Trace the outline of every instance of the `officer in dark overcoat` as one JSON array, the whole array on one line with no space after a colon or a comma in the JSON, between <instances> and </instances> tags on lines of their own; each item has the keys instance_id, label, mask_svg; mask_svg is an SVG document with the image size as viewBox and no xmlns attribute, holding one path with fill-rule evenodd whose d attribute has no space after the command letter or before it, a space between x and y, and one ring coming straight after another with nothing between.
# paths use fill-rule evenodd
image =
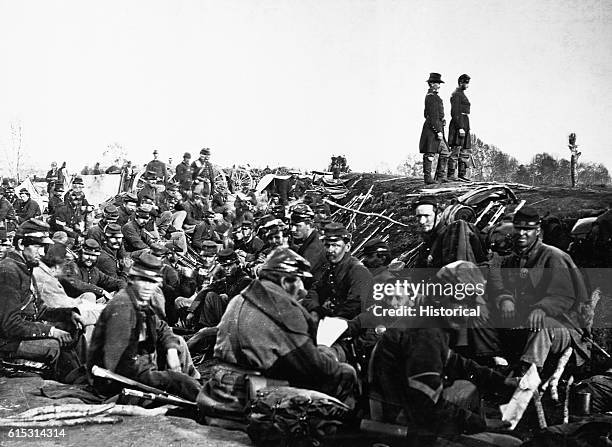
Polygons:
<instances>
[{"instance_id":1,"label":"officer in dark overcoat","mask_svg":"<svg viewBox=\"0 0 612 447\"><path fill-rule=\"evenodd\" d=\"M448 164L448 178L451 180L458 180L469 181L467 174L467 169L470 164L471 147L470 126L469 118L470 110L470 102L466 96L464 91L469 87L470 77L466 74L462 74L458 79L458 87L452 94L450 99L451 105L451 121L449 127L448 143L451 151L450 158ZM458 178L457 175L457 167L458 169Z\"/></svg>"},{"instance_id":2,"label":"officer in dark overcoat","mask_svg":"<svg viewBox=\"0 0 612 447\"><path fill-rule=\"evenodd\" d=\"M425 120L422 131L419 144L419 150L423 155L423 166L424 180L426 184L433 184L435 182L431 174L432 165L435 154L439 153L438 165L436 171L436 177L442 182L446 182L446 171L448 159L450 152L444 141L444 126L445 126L443 101L438 95L438 91L442 82L440 73L431 73L427 81L429 88L425 100L425 107L424 114Z\"/></svg>"}]
</instances>

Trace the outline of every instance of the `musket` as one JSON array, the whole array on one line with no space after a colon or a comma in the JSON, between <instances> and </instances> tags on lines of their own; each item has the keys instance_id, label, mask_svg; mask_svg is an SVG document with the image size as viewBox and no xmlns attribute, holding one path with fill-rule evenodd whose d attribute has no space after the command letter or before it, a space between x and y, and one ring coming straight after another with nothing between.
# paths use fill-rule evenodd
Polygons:
<instances>
[{"instance_id":1,"label":"musket","mask_svg":"<svg viewBox=\"0 0 612 447\"><path fill-rule=\"evenodd\" d=\"M487 225L489 227L493 226L501 216L505 210L506 208L505 206L501 205L500 206L490 220Z\"/></svg>"},{"instance_id":2,"label":"musket","mask_svg":"<svg viewBox=\"0 0 612 447\"><path fill-rule=\"evenodd\" d=\"M159 389L141 383L98 366L94 365L91 370L92 374L97 377L112 380L119 383L140 389L148 393L160 395L173 400L175 405L190 406L195 406L195 403L171 394Z\"/></svg>"},{"instance_id":3,"label":"musket","mask_svg":"<svg viewBox=\"0 0 612 447\"><path fill-rule=\"evenodd\" d=\"M479 215L474 223L474 225L478 225L478 224L483 217L488 213L490 209L494 206L494 202L492 201L490 201L487 205L487 206Z\"/></svg>"},{"instance_id":4,"label":"musket","mask_svg":"<svg viewBox=\"0 0 612 447\"><path fill-rule=\"evenodd\" d=\"M135 397L141 399L150 400L150 401L190 408L198 408L195 402L188 401L166 394L161 394L149 392L144 392L127 388L123 388L121 392L122 396L129 397Z\"/></svg>"},{"instance_id":5,"label":"musket","mask_svg":"<svg viewBox=\"0 0 612 447\"><path fill-rule=\"evenodd\" d=\"M563 313L562 316L566 321L568 323L572 326L573 329L577 331L586 342L591 343L593 347L594 347L603 355L610 360L611 355L601 346L595 342L592 338L585 333L585 331L575 325L574 323L566 313Z\"/></svg>"}]
</instances>

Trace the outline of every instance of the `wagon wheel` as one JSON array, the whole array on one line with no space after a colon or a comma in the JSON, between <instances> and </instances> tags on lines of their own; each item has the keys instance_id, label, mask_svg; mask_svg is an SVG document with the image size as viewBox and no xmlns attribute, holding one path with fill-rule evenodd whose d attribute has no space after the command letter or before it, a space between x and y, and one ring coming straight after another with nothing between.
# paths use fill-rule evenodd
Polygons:
<instances>
[{"instance_id":1,"label":"wagon wheel","mask_svg":"<svg viewBox=\"0 0 612 447\"><path fill-rule=\"evenodd\" d=\"M249 190L255 187L253 178L248 170L241 168L234 168L230 178L234 187L234 191L242 191Z\"/></svg>"},{"instance_id":2,"label":"wagon wheel","mask_svg":"<svg viewBox=\"0 0 612 447\"><path fill-rule=\"evenodd\" d=\"M213 192L219 194L226 195L228 191L228 187L227 180L225 172L220 168L214 165L214 187Z\"/></svg>"}]
</instances>

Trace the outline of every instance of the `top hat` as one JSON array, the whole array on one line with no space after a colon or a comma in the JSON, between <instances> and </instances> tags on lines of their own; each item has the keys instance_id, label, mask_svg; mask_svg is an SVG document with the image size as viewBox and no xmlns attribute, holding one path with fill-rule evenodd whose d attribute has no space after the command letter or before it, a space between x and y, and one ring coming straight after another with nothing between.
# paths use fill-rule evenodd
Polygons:
<instances>
[{"instance_id":1,"label":"top hat","mask_svg":"<svg viewBox=\"0 0 612 447\"><path fill-rule=\"evenodd\" d=\"M426 82L431 83L443 83L445 82L441 80L441 74L437 73L430 73L429 78Z\"/></svg>"}]
</instances>

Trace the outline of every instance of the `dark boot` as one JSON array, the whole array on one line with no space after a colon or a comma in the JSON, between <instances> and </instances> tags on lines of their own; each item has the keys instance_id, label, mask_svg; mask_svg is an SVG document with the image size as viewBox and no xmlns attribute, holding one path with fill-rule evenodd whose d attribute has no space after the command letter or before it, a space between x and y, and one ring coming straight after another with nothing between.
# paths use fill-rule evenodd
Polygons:
<instances>
[{"instance_id":1,"label":"dark boot","mask_svg":"<svg viewBox=\"0 0 612 447\"><path fill-rule=\"evenodd\" d=\"M446 157L439 157L437 166L436 171L435 178L438 182L442 183L446 183L448 182L447 177L447 168L448 158Z\"/></svg>"},{"instance_id":2,"label":"dark boot","mask_svg":"<svg viewBox=\"0 0 612 447\"><path fill-rule=\"evenodd\" d=\"M448 160L448 177L449 181L458 181L457 172L459 152L460 152L460 146L456 146L451 149L451 154Z\"/></svg>"},{"instance_id":3,"label":"dark boot","mask_svg":"<svg viewBox=\"0 0 612 447\"><path fill-rule=\"evenodd\" d=\"M458 179L456 171L457 165L457 161L451 157L451 158L448 159L448 180L451 181L458 181Z\"/></svg>"},{"instance_id":4,"label":"dark boot","mask_svg":"<svg viewBox=\"0 0 612 447\"><path fill-rule=\"evenodd\" d=\"M427 155L423 155L423 168L424 180L425 184L434 184L435 182L432 178L431 174L432 168L432 161Z\"/></svg>"},{"instance_id":5,"label":"dark boot","mask_svg":"<svg viewBox=\"0 0 612 447\"><path fill-rule=\"evenodd\" d=\"M470 182L471 181L467 176L467 164L464 160L459 160L458 166L458 170L459 174L458 175L459 179L466 182Z\"/></svg>"}]
</instances>

